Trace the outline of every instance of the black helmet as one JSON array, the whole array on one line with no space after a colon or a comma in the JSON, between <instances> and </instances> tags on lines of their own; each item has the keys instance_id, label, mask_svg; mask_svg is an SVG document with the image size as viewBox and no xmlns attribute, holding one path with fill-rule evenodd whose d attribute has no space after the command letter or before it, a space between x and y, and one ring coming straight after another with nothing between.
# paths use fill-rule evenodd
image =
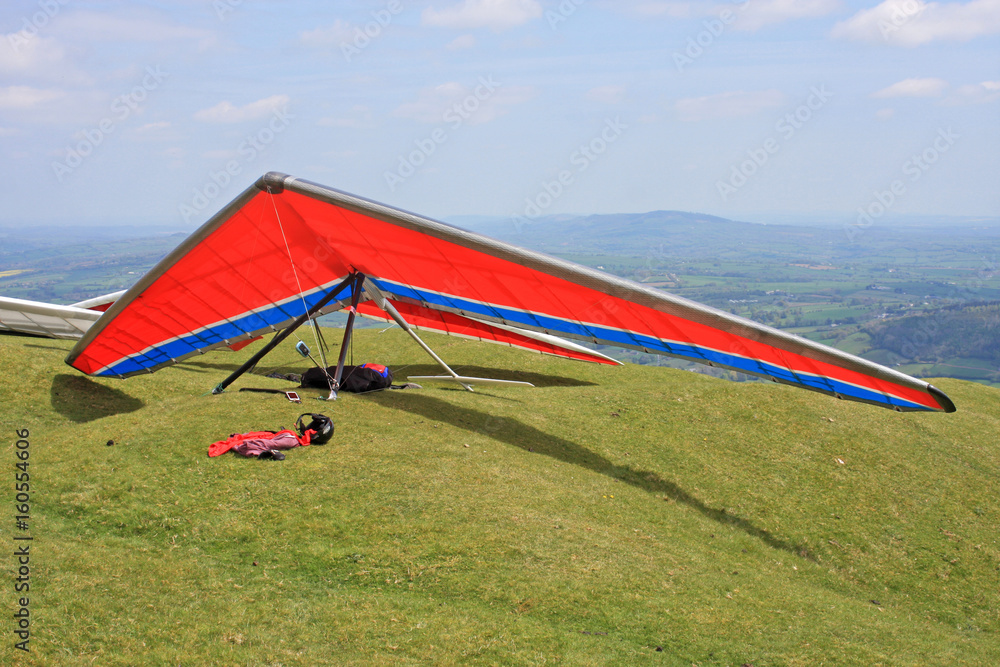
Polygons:
<instances>
[{"instance_id":1,"label":"black helmet","mask_svg":"<svg viewBox=\"0 0 1000 667\"><path fill-rule=\"evenodd\" d=\"M327 415L312 413L301 414L296 422L296 427L300 434L304 436L307 430L311 430L315 432L311 437L310 444L317 445L321 445L327 443L332 437L334 433L334 422ZM308 423L304 424L304 418L308 418L312 419Z\"/></svg>"}]
</instances>

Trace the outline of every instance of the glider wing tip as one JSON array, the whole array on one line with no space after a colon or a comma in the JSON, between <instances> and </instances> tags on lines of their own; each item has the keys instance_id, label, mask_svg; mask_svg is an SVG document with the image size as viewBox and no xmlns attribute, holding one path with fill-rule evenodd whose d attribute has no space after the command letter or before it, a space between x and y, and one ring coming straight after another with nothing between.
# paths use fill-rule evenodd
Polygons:
<instances>
[{"instance_id":1,"label":"glider wing tip","mask_svg":"<svg viewBox=\"0 0 1000 667\"><path fill-rule=\"evenodd\" d=\"M928 384L927 387L928 392L935 398L945 413L950 413L956 412L957 408L956 407L949 397L940 390L932 385Z\"/></svg>"}]
</instances>

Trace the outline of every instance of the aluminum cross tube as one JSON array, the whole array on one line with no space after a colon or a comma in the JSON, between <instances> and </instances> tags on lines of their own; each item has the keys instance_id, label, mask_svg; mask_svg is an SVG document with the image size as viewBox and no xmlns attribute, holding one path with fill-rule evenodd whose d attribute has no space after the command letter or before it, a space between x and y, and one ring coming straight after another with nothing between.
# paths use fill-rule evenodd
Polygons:
<instances>
[{"instance_id":1,"label":"aluminum cross tube","mask_svg":"<svg viewBox=\"0 0 1000 667\"><path fill-rule=\"evenodd\" d=\"M288 327L276 334L269 343L212 390L212 394L220 394L234 381L251 368L307 320L316 312L335 299L348 284L355 279L355 274L351 273L347 277L314 306L298 318Z\"/></svg>"}]
</instances>

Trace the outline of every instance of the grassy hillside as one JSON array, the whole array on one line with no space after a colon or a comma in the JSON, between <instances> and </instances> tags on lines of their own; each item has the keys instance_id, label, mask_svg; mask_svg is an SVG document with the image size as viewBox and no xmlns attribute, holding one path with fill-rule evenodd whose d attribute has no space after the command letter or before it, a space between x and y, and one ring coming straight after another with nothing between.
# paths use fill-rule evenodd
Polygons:
<instances>
[{"instance_id":1,"label":"grassy hillside","mask_svg":"<svg viewBox=\"0 0 1000 667\"><path fill-rule=\"evenodd\" d=\"M279 386L283 383L254 375L219 397L205 394L253 350L216 352L149 376L113 381L88 379L63 364L69 343L16 337L0 338L0 375L6 508L0 528L9 555L16 535L31 534L31 653L14 650L15 559L0 559L5 617L0 662L28 665L232 664L237 665L501 664L812 665L994 665L1000 663L999 390L955 380L938 381L959 408L955 414L903 414L765 383L732 383L656 366L597 367L427 334L432 346L463 373L531 380L538 388L483 388L473 393L442 387L346 396L329 405L308 395L298 407L275 395L237 393L237 386ZM327 412L338 422L332 444L290 451L282 463L206 456L208 444L233 432L288 425L304 410ZM436 373L402 332L366 330L356 336L354 359L379 361L410 374ZM31 530L14 528L15 429L30 430ZM266 365L305 368L290 347L278 350Z\"/></svg>"}]
</instances>

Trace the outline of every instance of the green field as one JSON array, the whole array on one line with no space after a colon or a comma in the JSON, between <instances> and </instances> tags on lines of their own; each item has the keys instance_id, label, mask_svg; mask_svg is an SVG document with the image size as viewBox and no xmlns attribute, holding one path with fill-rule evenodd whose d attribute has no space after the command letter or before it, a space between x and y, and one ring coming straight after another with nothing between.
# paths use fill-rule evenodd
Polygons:
<instances>
[{"instance_id":1,"label":"green field","mask_svg":"<svg viewBox=\"0 0 1000 667\"><path fill-rule=\"evenodd\" d=\"M281 381L248 375L219 397L206 393L253 350L215 352L147 376L115 381L86 378L62 363L70 343L19 337L0 338L0 369L8 514L0 526L8 550L1 567L6 615L1 662L28 665L228 664L239 665L602 665L996 665L1000 659L1000 514L999 391L948 378L935 381L959 407L955 414L903 414L768 383L730 383L684 371L636 365L615 368L577 363L427 334L427 341L460 372L531 380L537 388L481 388L474 393L443 387L344 396L330 405L306 390L303 407L275 395L237 393L238 386L281 386ZM283 463L206 456L208 444L233 432L290 425L303 410L327 412L338 422L332 444L291 451ZM401 331L357 331L354 359L387 363L401 376L435 371ZM14 650L14 537L31 535L30 654ZM27 531L15 528L16 430L29 430L30 517ZM302 360L285 345L261 369L302 370Z\"/></svg>"}]
</instances>

